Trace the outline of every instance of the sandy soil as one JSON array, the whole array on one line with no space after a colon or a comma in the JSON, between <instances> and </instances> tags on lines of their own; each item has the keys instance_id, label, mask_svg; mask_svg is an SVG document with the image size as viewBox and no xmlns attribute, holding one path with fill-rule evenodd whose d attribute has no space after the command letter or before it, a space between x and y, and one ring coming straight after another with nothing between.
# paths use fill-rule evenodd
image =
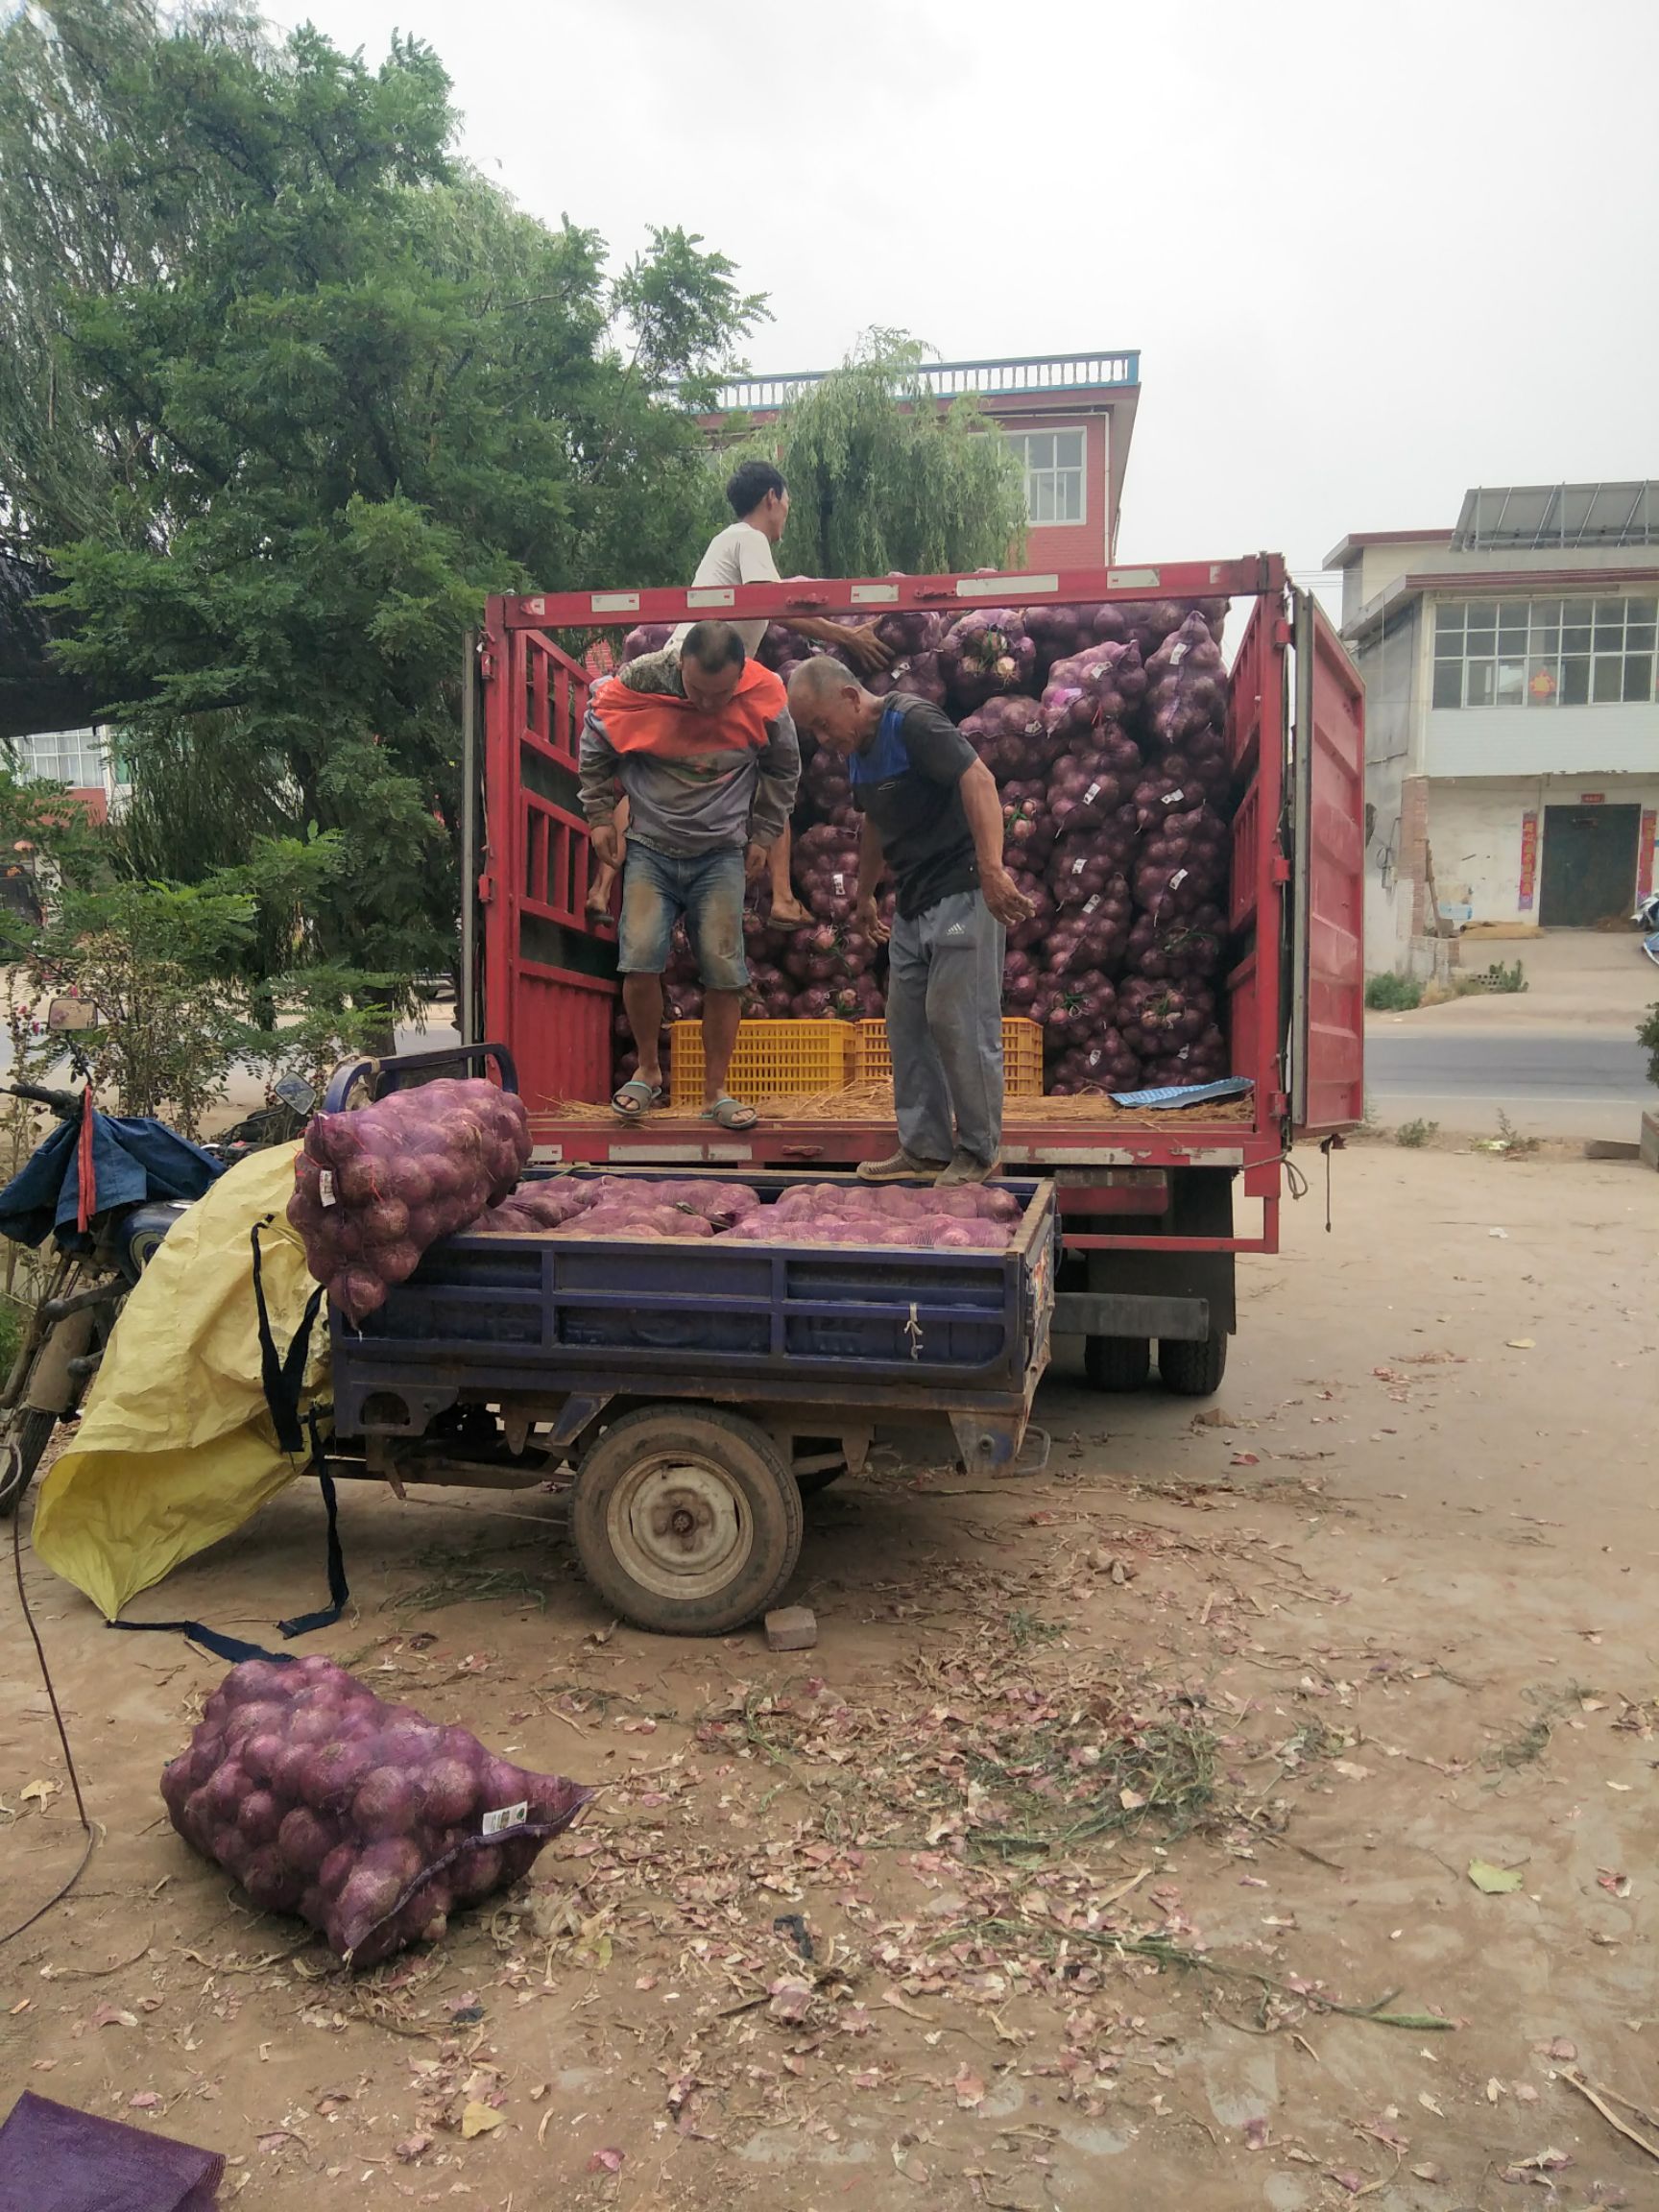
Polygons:
<instances>
[{"instance_id":1,"label":"sandy soil","mask_svg":"<svg viewBox=\"0 0 1659 2212\"><path fill-rule=\"evenodd\" d=\"M1337 1161L1334 1234L1316 1198L1290 1213L1286 1252L1249 1263L1235 1369L1217 1404L1088 1395L1066 1345L1040 1409L1056 1441L1044 1476L972 1483L918 1446L815 1502L797 1592L823 1625L814 1652L772 1658L755 1634L688 1647L615 1626L574 1574L558 1496L353 1492L343 1507L353 1616L320 1642L375 1682L525 1760L604 1784L598 1803L506 1908L353 1983L291 1924L261 1917L171 1834L154 1785L220 1670L174 1638L112 1638L38 1568L27 1573L103 1844L75 1895L0 1951L0 2109L20 2086L217 2147L231 2158L226 2201L280 2212L338 2203L661 2208L1170 2207L1191 2212L1659 2204L1659 2168L1570 2085L1576 2071L1657 2148L1659 2007L1653 1850L1659 1712L1654 1591L1655 1179L1636 1167L1371 1148ZM6 1925L51 1893L79 1850L62 1767L15 1608L5 1638L0 1777ZM321 1593L321 1512L296 1491L147 1604L257 1635Z\"/></svg>"}]
</instances>

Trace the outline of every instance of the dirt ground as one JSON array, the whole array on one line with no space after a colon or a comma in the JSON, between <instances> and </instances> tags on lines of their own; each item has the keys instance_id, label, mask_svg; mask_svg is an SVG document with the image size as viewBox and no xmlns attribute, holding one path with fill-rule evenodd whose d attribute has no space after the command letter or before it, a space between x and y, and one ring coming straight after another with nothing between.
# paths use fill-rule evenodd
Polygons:
<instances>
[{"instance_id":1,"label":"dirt ground","mask_svg":"<svg viewBox=\"0 0 1659 2212\"><path fill-rule=\"evenodd\" d=\"M1065 1343L1039 1407L1055 1442L1043 1476L971 1482L918 1443L812 1502L796 1598L818 1610L818 1648L774 1658L756 1634L689 1646L617 1627L576 1576L558 1496L351 1490L342 1508L352 1613L319 1644L380 1686L522 1760L604 1785L597 1802L501 1911L460 1917L444 1943L351 1980L293 1924L257 1915L167 1827L155 1783L221 1670L174 1637L111 1639L72 1591L26 1568L102 1844L74 1895L0 1951L0 2110L21 2087L223 2150L228 2203L278 2212L338 2203L817 2212L1135 2205L1155 2212L1659 2204L1658 1642L1654 1637L1657 1180L1638 1167L1371 1146L1335 1162L1334 1233L1318 1193L1288 1213L1286 1251L1246 1262L1234 1369L1213 1409L1161 1395L1094 1397ZM21 1919L75 1864L78 1826L60 1756L14 1604L0 1651L0 1922ZM298 1490L138 1608L257 1635L322 1596L321 1510Z\"/></svg>"}]
</instances>

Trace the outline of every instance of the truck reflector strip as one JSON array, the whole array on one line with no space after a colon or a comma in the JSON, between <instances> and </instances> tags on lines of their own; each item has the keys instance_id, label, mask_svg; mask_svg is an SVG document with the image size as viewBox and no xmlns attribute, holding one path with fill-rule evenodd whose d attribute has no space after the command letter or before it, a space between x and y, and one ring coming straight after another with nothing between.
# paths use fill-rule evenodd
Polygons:
<instances>
[{"instance_id":1,"label":"truck reflector strip","mask_svg":"<svg viewBox=\"0 0 1659 2212\"><path fill-rule=\"evenodd\" d=\"M1012 575L998 574L985 577L965 576L958 579L955 589L958 598L988 598L1014 603L1032 594L1058 590L1058 574L1031 574Z\"/></svg>"}]
</instances>

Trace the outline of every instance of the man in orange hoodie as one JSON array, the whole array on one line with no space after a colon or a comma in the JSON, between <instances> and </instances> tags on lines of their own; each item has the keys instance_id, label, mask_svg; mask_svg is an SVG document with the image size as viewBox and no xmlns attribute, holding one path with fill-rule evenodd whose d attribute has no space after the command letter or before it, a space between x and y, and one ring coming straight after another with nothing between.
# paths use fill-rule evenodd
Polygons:
<instances>
[{"instance_id":1,"label":"man in orange hoodie","mask_svg":"<svg viewBox=\"0 0 1659 2212\"><path fill-rule=\"evenodd\" d=\"M637 1121L661 1100L662 976L675 923L684 917L704 986L705 1117L728 1131L754 1127L756 1109L727 1094L726 1080L748 977L743 940L744 887L763 877L771 849L788 822L800 776L799 748L781 680L745 656L744 639L729 622L693 624L676 651L642 657L593 689L581 736L579 787L597 862L616 866L621 840L614 818L623 795L630 810L618 947L625 1010L638 1054L637 1072L613 1094L612 1107L621 1120Z\"/></svg>"}]
</instances>

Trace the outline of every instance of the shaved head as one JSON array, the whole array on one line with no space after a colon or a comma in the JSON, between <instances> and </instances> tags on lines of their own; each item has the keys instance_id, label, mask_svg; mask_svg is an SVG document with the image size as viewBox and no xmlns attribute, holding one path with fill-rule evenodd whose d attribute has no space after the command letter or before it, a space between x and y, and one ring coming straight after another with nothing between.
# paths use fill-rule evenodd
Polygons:
<instances>
[{"instance_id":1,"label":"shaved head","mask_svg":"<svg viewBox=\"0 0 1659 2212\"><path fill-rule=\"evenodd\" d=\"M850 689L860 692L864 687L844 664L828 653L817 653L799 664L791 676L788 694L792 713L798 719Z\"/></svg>"},{"instance_id":2,"label":"shaved head","mask_svg":"<svg viewBox=\"0 0 1659 2212\"><path fill-rule=\"evenodd\" d=\"M799 728L843 753L854 748L875 724L881 702L866 690L847 667L829 654L815 654L797 666L790 680L788 693L790 710Z\"/></svg>"}]
</instances>

